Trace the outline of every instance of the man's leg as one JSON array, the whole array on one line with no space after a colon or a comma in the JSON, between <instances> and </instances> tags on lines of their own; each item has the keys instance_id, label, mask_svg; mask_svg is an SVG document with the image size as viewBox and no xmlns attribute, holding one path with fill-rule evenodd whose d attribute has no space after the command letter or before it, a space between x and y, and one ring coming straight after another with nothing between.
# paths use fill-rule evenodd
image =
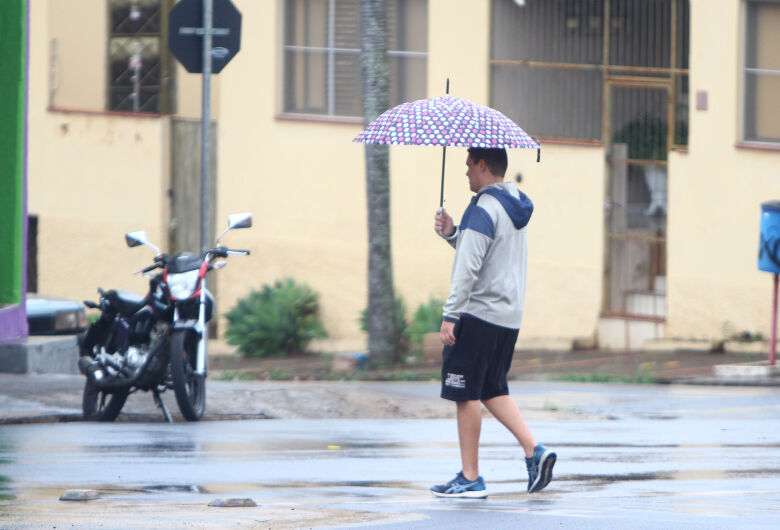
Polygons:
<instances>
[{"instance_id":1,"label":"man's leg","mask_svg":"<svg viewBox=\"0 0 780 530\"><path fill-rule=\"evenodd\" d=\"M524 420L516 403L509 395L502 395L486 400L483 402L492 415L498 419L516 438L525 451L526 457L532 457L534 454L535 440L529 428ZM461 448L464 446L461 441Z\"/></svg>"},{"instance_id":2,"label":"man's leg","mask_svg":"<svg viewBox=\"0 0 780 530\"><path fill-rule=\"evenodd\" d=\"M528 487L528 492L533 493L544 489L551 481L553 468L557 459L557 454L541 445L537 445L514 400L508 395L502 395L487 400L483 402L490 412L505 426L513 433L525 451L526 457L526 464L529 476Z\"/></svg>"},{"instance_id":3,"label":"man's leg","mask_svg":"<svg viewBox=\"0 0 780 530\"><path fill-rule=\"evenodd\" d=\"M478 462L478 454L482 415L481 402L477 400L457 402L457 417L458 431L462 462L462 472L466 479L471 480L476 480L479 475Z\"/></svg>"}]
</instances>

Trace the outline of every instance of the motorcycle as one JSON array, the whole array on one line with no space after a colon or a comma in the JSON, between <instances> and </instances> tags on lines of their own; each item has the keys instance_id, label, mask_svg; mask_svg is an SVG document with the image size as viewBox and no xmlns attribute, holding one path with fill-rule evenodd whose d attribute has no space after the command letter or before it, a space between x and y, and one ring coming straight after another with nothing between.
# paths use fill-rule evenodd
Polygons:
<instances>
[{"instance_id":1,"label":"motorcycle","mask_svg":"<svg viewBox=\"0 0 780 530\"><path fill-rule=\"evenodd\" d=\"M215 247L199 255L186 251L170 257L147 240L145 230L125 234L128 247L147 246L156 251L153 264L139 271L149 278L149 290L145 296L118 290L100 291L100 302L83 301L87 307L101 310L100 317L86 331L80 343L79 369L86 377L82 402L84 419L96 421L113 421L119 414L129 395L139 390L152 392L155 403L168 422L172 421L160 394L172 388L182 415L189 421L198 421L205 411L208 331L206 325L213 316L214 300L207 288L207 276L210 271L223 268L228 262L220 259L235 255L250 255L250 250L230 249L220 245L220 240L229 230L252 227L251 213L229 215L228 226L217 238Z\"/></svg>"}]
</instances>

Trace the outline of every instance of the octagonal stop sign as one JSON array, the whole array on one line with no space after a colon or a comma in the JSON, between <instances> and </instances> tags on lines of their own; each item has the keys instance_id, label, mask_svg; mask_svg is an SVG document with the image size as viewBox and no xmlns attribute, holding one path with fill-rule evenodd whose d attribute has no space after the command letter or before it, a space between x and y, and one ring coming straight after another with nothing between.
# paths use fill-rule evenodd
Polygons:
<instances>
[{"instance_id":1,"label":"octagonal stop sign","mask_svg":"<svg viewBox=\"0 0 780 530\"><path fill-rule=\"evenodd\" d=\"M169 20L168 47L189 73L203 73L203 0L181 0L170 11ZM230 0L213 0L212 41L212 73L219 73L224 67L238 52L240 48L241 14Z\"/></svg>"}]
</instances>

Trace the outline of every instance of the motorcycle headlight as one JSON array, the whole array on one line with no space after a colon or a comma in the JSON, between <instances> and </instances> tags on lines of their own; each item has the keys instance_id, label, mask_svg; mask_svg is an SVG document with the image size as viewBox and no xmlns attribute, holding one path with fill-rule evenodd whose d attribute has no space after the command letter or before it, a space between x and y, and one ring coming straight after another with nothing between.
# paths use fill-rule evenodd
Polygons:
<instances>
[{"instance_id":1,"label":"motorcycle headlight","mask_svg":"<svg viewBox=\"0 0 780 530\"><path fill-rule=\"evenodd\" d=\"M172 298L176 300L185 300L191 297L197 289L199 278L199 270L188 271L188 272L172 274L167 274L167 285Z\"/></svg>"}]
</instances>

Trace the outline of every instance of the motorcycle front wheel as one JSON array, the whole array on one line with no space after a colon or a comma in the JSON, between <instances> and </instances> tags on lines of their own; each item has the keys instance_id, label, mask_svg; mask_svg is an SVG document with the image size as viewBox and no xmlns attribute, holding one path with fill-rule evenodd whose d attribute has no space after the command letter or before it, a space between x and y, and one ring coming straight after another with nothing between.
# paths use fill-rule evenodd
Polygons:
<instances>
[{"instance_id":1,"label":"motorcycle front wheel","mask_svg":"<svg viewBox=\"0 0 780 530\"><path fill-rule=\"evenodd\" d=\"M202 417L205 410L205 378L195 372L197 352L197 341L192 333L188 331L180 331L172 335L170 345L170 368L174 391L179 408L186 421L198 421Z\"/></svg>"},{"instance_id":2,"label":"motorcycle front wheel","mask_svg":"<svg viewBox=\"0 0 780 530\"><path fill-rule=\"evenodd\" d=\"M82 405L83 415L85 420L89 421L110 422L116 419L125 403L129 393L129 389L117 389L110 392L101 389L93 382L88 378L85 383L83 394Z\"/></svg>"}]
</instances>

